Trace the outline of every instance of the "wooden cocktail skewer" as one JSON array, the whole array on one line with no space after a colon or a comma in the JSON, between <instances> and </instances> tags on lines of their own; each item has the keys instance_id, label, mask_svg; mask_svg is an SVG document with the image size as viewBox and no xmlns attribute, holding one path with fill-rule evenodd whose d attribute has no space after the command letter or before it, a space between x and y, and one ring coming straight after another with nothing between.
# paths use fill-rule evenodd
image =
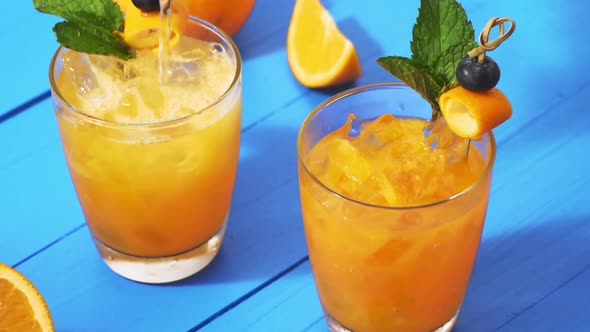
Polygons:
<instances>
[{"instance_id":1,"label":"wooden cocktail skewer","mask_svg":"<svg viewBox=\"0 0 590 332\"><path fill-rule=\"evenodd\" d=\"M468 56L472 58L477 58L479 64L483 64L486 52L494 50L514 32L516 26L515 21L510 18L504 17L505 18L492 17L487 23L480 33L478 42L479 46L468 52ZM500 30L499 36L495 39L489 41L490 31L496 26L498 26ZM471 139L466 139L467 143L465 157L467 159L471 143ZM507 22L511 23L507 31L504 24Z\"/></svg>"}]
</instances>

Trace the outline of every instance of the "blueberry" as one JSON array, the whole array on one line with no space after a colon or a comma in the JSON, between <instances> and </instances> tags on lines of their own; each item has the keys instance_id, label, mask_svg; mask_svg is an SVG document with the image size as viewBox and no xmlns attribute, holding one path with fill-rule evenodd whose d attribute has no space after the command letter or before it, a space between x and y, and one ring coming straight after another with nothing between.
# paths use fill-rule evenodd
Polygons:
<instances>
[{"instance_id":1,"label":"blueberry","mask_svg":"<svg viewBox=\"0 0 590 332\"><path fill-rule=\"evenodd\" d=\"M480 92L489 90L496 86L500 78L500 69L496 62L486 55L482 64L479 63L477 58L472 58L467 56L461 60L456 70L456 76L458 81L461 86L468 90Z\"/></svg>"},{"instance_id":2,"label":"blueberry","mask_svg":"<svg viewBox=\"0 0 590 332\"><path fill-rule=\"evenodd\" d=\"M160 4L159 0L132 0L133 5L137 8L141 10L143 12L159 12L160 10Z\"/></svg>"}]
</instances>

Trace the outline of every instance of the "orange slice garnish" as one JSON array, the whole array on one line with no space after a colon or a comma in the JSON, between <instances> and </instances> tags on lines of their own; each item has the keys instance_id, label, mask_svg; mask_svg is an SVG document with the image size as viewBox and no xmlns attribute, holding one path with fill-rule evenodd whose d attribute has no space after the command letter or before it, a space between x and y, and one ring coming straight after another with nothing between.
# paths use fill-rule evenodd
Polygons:
<instances>
[{"instance_id":1,"label":"orange slice garnish","mask_svg":"<svg viewBox=\"0 0 590 332\"><path fill-rule=\"evenodd\" d=\"M128 45L136 49L148 49L158 47L159 43L160 26L161 22L159 13L144 13L133 5L124 5L125 1L118 1L120 6L125 8L125 28L123 34L123 38ZM178 43L186 27L189 14L183 3L176 1L172 3L172 8L170 34L169 47L172 47Z\"/></svg>"},{"instance_id":2,"label":"orange slice garnish","mask_svg":"<svg viewBox=\"0 0 590 332\"><path fill-rule=\"evenodd\" d=\"M346 38L338 28L329 12L324 8L318 0L297 0L294 7L287 35L287 50L288 62L295 77L302 85L313 88L327 87L347 83L361 76L362 71L355 48L351 41Z\"/></svg>"},{"instance_id":3,"label":"orange slice garnish","mask_svg":"<svg viewBox=\"0 0 590 332\"><path fill-rule=\"evenodd\" d=\"M473 92L459 86L448 91L442 94L439 99L439 105L445 120L451 130L461 137L476 139L485 133L491 130L510 118L512 114L512 107L508 99L500 90L496 88L483 92Z\"/></svg>"},{"instance_id":4,"label":"orange slice garnish","mask_svg":"<svg viewBox=\"0 0 590 332\"><path fill-rule=\"evenodd\" d=\"M47 332L54 331L52 319L48 308L45 301L39 292L27 278L14 269L4 264L0 263L0 330L5 331L32 331Z\"/></svg>"},{"instance_id":5,"label":"orange slice garnish","mask_svg":"<svg viewBox=\"0 0 590 332\"><path fill-rule=\"evenodd\" d=\"M113 0L113 2L118 4L120 8L120 10L124 13L126 12L128 7L133 6L132 1L133 0Z\"/></svg>"}]
</instances>

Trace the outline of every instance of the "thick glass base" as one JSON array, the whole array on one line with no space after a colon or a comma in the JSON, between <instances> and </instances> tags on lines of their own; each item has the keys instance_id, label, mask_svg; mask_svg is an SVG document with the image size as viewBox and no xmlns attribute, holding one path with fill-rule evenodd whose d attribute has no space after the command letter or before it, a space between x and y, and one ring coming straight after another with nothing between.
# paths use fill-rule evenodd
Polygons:
<instances>
[{"instance_id":1,"label":"thick glass base","mask_svg":"<svg viewBox=\"0 0 590 332\"><path fill-rule=\"evenodd\" d=\"M327 324L331 332L354 332L341 324L332 316L324 309L324 316ZM450 332L455 324L458 316L458 311L451 319L440 327L431 332L449 332ZM395 330L390 332L396 332ZM425 332L429 332L431 331L423 331Z\"/></svg>"},{"instance_id":2,"label":"thick glass base","mask_svg":"<svg viewBox=\"0 0 590 332\"><path fill-rule=\"evenodd\" d=\"M188 277L198 272L204 268L212 261L219 251L224 235L225 229L225 225L220 231L204 243L188 251L175 255L163 257L140 257L127 254L118 251L108 246L93 236L94 242L101 256L110 269L116 273L128 279L140 282L153 284L174 282Z\"/></svg>"}]
</instances>

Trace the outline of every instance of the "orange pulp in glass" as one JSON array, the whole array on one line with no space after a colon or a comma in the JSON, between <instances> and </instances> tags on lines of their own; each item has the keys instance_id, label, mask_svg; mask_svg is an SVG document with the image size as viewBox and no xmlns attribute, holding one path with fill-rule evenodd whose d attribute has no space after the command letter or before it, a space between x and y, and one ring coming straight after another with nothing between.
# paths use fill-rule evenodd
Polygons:
<instances>
[{"instance_id":1,"label":"orange pulp in glass","mask_svg":"<svg viewBox=\"0 0 590 332\"><path fill-rule=\"evenodd\" d=\"M94 237L108 246L126 254L144 257L161 257L179 254L200 246L224 228L229 211L238 160L241 123L241 82L236 83L230 92L220 99L230 86L236 74L236 65L218 45L184 36L174 50L181 57L188 57L186 71L196 66L199 71L192 77L183 77L186 81L163 84L158 81L157 53L150 50L138 50L136 59L113 64L99 56L91 56L67 50L63 52L64 66L56 81L58 92L77 112L56 102L57 120L70 173L89 227ZM100 87L90 87L89 93L76 74L81 75L96 75ZM132 66L136 74L122 79L124 67ZM90 73L88 63L97 63Z\"/></svg>"},{"instance_id":2,"label":"orange pulp in glass","mask_svg":"<svg viewBox=\"0 0 590 332\"><path fill-rule=\"evenodd\" d=\"M314 145L299 167L302 211L310 259L318 293L324 310L351 331L364 332L401 331L410 332L434 331L453 318L458 311L465 293L479 244L487 205L490 180L482 154L472 145L467 158L458 158L454 154L464 152L465 145L456 149L430 149L432 142L425 138L423 130L427 122L417 119L401 119L387 114L371 122L364 122L358 136L350 136L352 116L343 127L329 134ZM450 145L443 134L439 139L439 145ZM449 199L464 191L462 195Z\"/></svg>"}]
</instances>

